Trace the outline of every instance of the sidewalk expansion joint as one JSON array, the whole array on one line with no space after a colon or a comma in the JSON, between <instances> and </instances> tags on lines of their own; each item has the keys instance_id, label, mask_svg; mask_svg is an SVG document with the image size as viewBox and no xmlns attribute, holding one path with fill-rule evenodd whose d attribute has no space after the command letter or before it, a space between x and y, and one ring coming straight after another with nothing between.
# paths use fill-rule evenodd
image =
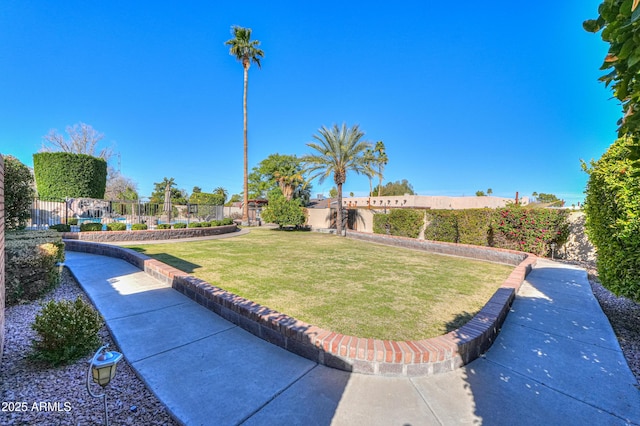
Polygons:
<instances>
[{"instance_id":1,"label":"sidewalk expansion joint","mask_svg":"<svg viewBox=\"0 0 640 426\"><path fill-rule=\"evenodd\" d=\"M241 425L248 421L249 419L258 413L283 393L286 391L320 365L316 363L310 368L304 372L297 378L283 388L277 392L269 399L263 404L239 421L237 425Z\"/></svg>"},{"instance_id":2,"label":"sidewalk expansion joint","mask_svg":"<svg viewBox=\"0 0 640 426\"><path fill-rule=\"evenodd\" d=\"M238 327L238 326L232 324L232 325L227 328L218 331L196 339L190 341L183 344L172 347L162 351L157 352L153 354L136 360L131 362L132 365L145 360L182 348L188 346L192 344L217 335L231 330Z\"/></svg>"},{"instance_id":3,"label":"sidewalk expansion joint","mask_svg":"<svg viewBox=\"0 0 640 426\"><path fill-rule=\"evenodd\" d=\"M440 426L441 425L445 425L445 424L440 418L438 415L432 408L424 394L420 391L414 382L414 378L410 378L409 381L418 394L425 404L428 409L431 413L437 420Z\"/></svg>"},{"instance_id":4,"label":"sidewalk expansion joint","mask_svg":"<svg viewBox=\"0 0 640 426\"><path fill-rule=\"evenodd\" d=\"M144 315L150 313L161 311L166 309L182 305L186 305L190 303L190 301L186 301L180 302L174 304L168 305L154 309L147 310L145 311L141 311L129 314L116 317L110 317L104 321L120 320L118 319L129 318L134 317L140 315Z\"/></svg>"}]
</instances>

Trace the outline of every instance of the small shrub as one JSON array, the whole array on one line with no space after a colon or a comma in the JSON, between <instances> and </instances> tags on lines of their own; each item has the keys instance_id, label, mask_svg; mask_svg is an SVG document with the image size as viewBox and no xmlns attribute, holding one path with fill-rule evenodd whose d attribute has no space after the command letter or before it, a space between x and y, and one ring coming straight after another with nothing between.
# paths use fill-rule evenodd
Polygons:
<instances>
[{"instance_id":1,"label":"small shrub","mask_svg":"<svg viewBox=\"0 0 640 426\"><path fill-rule=\"evenodd\" d=\"M98 333L103 324L102 316L91 306L79 297L75 301L65 300L57 302L52 300L43 305L42 309L36 317L32 327L38 334L38 339L33 339L34 357L55 366L70 363L84 356L91 351L96 349L100 344Z\"/></svg>"},{"instance_id":2,"label":"small shrub","mask_svg":"<svg viewBox=\"0 0 640 426\"><path fill-rule=\"evenodd\" d=\"M178 222L180 223L175 223L173 226L174 229L183 229L187 227L186 223Z\"/></svg>"},{"instance_id":3,"label":"small shrub","mask_svg":"<svg viewBox=\"0 0 640 426\"><path fill-rule=\"evenodd\" d=\"M71 226L68 224L58 224L54 225L50 225L49 228L50 230L54 230L58 232L70 232L71 230Z\"/></svg>"},{"instance_id":4,"label":"small shrub","mask_svg":"<svg viewBox=\"0 0 640 426\"><path fill-rule=\"evenodd\" d=\"M158 224L156 228L157 229L171 229L171 224L167 223L162 223L164 224Z\"/></svg>"},{"instance_id":5,"label":"small shrub","mask_svg":"<svg viewBox=\"0 0 640 426\"><path fill-rule=\"evenodd\" d=\"M188 228L198 228L202 227L202 226L200 222L191 222L188 224Z\"/></svg>"},{"instance_id":6,"label":"small shrub","mask_svg":"<svg viewBox=\"0 0 640 426\"><path fill-rule=\"evenodd\" d=\"M206 221L202 221L204 222L199 222L201 223L201 227L210 227L215 225L212 225L212 222Z\"/></svg>"},{"instance_id":7,"label":"small shrub","mask_svg":"<svg viewBox=\"0 0 640 426\"><path fill-rule=\"evenodd\" d=\"M75 226L76 225L78 225L78 218L70 218L67 220L67 224Z\"/></svg>"},{"instance_id":8,"label":"small shrub","mask_svg":"<svg viewBox=\"0 0 640 426\"><path fill-rule=\"evenodd\" d=\"M137 224L133 224L131 227L131 230L135 231L142 230L147 230L148 228L146 224L138 223Z\"/></svg>"},{"instance_id":9,"label":"small shrub","mask_svg":"<svg viewBox=\"0 0 640 426\"><path fill-rule=\"evenodd\" d=\"M60 269L58 263L64 261L64 244L57 232L49 231L30 231L26 232L10 232L6 234L5 257L5 301L7 306L14 305L26 300L36 300L58 285Z\"/></svg>"},{"instance_id":10,"label":"small shrub","mask_svg":"<svg viewBox=\"0 0 640 426\"><path fill-rule=\"evenodd\" d=\"M126 230L126 223L114 222L113 223L109 223L106 225L108 231L122 231Z\"/></svg>"},{"instance_id":11,"label":"small shrub","mask_svg":"<svg viewBox=\"0 0 640 426\"><path fill-rule=\"evenodd\" d=\"M102 223L96 222L85 222L80 225L80 231L83 232L98 231L102 231L103 227Z\"/></svg>"},{"instance_id":12,"label":"small shrub","mask_svg":"<svg viewBox=\"0 0 640 426\"><path fill-rule=\"evenodd\" d=\"M219 225L222 226L233 225L234 223L233 219L229 217L230 218L225 218L221 220Z\"/></svg>"}]
</instances>

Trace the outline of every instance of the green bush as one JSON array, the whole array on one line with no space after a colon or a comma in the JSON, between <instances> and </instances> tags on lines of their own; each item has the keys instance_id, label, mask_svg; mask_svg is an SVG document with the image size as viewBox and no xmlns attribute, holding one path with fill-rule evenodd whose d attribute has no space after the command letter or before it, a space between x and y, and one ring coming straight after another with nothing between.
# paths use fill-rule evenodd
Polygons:
<instances>
[{"instance_id":1,"label":"green bush","mask_svg":"<svg viewBox=\"0 0 640 426\"><path fill-rule=\"evenodd\" d=\"M458 241L458 223L456 214L454 210L429 210L426 212L427 220L427 225L425 229L424 238L428 240L457 243Z\"/></svg>"},{"instance_id":2,"label":"green bush","mask_svg":"<svg viewBox=\"0 0 640 426\"><path fill-rule=\"evenodd\" d=\"M15 230L24 229L30 216L30 211L35 193L32 188L33 184L33 177L29 168L20 162L17 158L7 155L4 159L4 213L5 229L10 230Z\"/></svg>"},{"instance_id":3,"label":"green bush","mask_svg":"<svg viewBox=\"0 0 640 426\"><path fill-rule=\"evenodd\" d=\"M162 223L164 224L158 224L156 228L157 229L171 229L171 224L167 223Z\"/></svg>"},{"instance_id":4,"label":"green bush","mask_svg":"<svg viewBox=\"0 0 640 426\"><path fill-rule=\"evenodd\" d=\"M274 196L269 199L269 204L262 210L262 218L265 222L278 224L280 228L285 227L299 227L305 223L306 217L300 201L299 199L288 200L282 196Z\"/></svg>"},{"instance_id":5,"label":"green bush","mask_svg":"<svg viewBox=\"0 0 640 426\"><path fill-rule=\"evenodd\" d=\"M71 226L68 224L57 224L53 225L50 225L49 228L50 230L54 230L58 232L70 232L71 230Z\"/></svg>"},{"instance_id":6,"label":"green bush","mask_svg":"<svg viewBox=\"0 0 640 426\"><path fill-rule=\"evenodd\" d=\"M108 223L106 226L108 231L125 231L126 229L126 225L125 223L117 222L111 222L113 223Z\"/></svg>"},{"instance_id":7,"label":"green bush","mask_svg":"<svg viewBox=\"0 0 640 426\"><path fill-rule=\"evenodd\" d=\"M103 227L102 223L98 222L85 222L80 225L80 231L83 232L98 231L102 231Z\"/></svg>"},{"instance_id":8,"label":"green bush","mask_svg":"<svg viewBox=\"0 0 640 426\"><path fill-rule=\"evenodd\" d=\"M202 226L200 222L191 222L188 224L188 228L198 228L202 227Z\"/></svg>"},{"instance_id":9,"label":"green bush","mask_svg":"<svg viewBox=\"0 0 640 426\"><path fill-rule=\"evenodd\" d=\"M20 232L8 232L5 236L5 301L7 306L15 305L24 301L36 300L58 285L60 273L59 262L64 262L64 245L59 234L53 231L22 231Z\"/></svg>"},{"instance_id":10,"label":"green bush","mask_svg":"<svg viewBox=\"0 0 640 426\"><path fill-rule=\"evenodd\" d=\"M199 222L201 223L201 227L210 227L212 226L212 222L208 221L202 221L204 222Z\"/></svg>"},{"instance_id":11,"label":"green bush","mask_svg":"<svg viewBox=\"0 0 640 426\"><path fill-rule=\"evenodd\" d=\"M38 338L33 340L34 357L55 366L70 363L86 355L91 351L96 350L100 344L98 333L103 324L103 320L99 313L89 304L78 297L75 301L65 300L57 302L52 300L44 304L40 312L36 317L32 327L38 334Z\"/></svg>"},{"instance_id":12,"label":"green bush","mask_svg":"<svg viewBox=\"0 0 640 426\"><path fill-rule=\"evenodd\" d=\"M482 246L489 246L492 242L491 224L494 213L492 209L482 208L484 209L468 209L455 211L456 220L458 235L457 242L461 244L466 244Z\"/></svg>"},{"instance_id":13,"label":"green bush","mask_svg":"<svg viewBox=\"0 0 640 426\"><path fill-rule=\"evenodd\" d=\"M179 223L175 223L173 226L174 229L183 229L187 227L187 225L186 223L178 222Z\"/></svg>"},{"instance_id":14,"label":"green bush","mask_svg":"<svg viewBox=\"0 0 640 426\"><path fill-rule=\"evenodd\" d=\"M568 218L568 210L541 208L529 208L516 205L512 205L501 209L497 209L494 217L493 232L494 246L502 248L513 249L535 254L539 256L545 256L550 253L550 243L556 243L558 247L566 242L569 233Z\"/></svg>"},{"instance_id":15,"label":"green bush","mask_svg":"<svg viewBox=\"0 0 640 426\"><path fill-rule=\"evenodd\" d=\"M586 230L589 239L597 249L597 266L599 278L604 286L617 295L621 295L640 302L640 215L640 169L637 162L632 161L634 142L631 138L619 138L597 162L591 162L590 167L583 163L583 168L589 175L585 198Z\"/></svg>"},{"instance_id":16,"label":"green bush","mask_svg":"<svg viewBox=\"0 0 640 426\"><path fill-rule=\"evenodd\" d=\"M71 198L79 198L84 197L102 199L105 193L107 172L107 164L105 160L87 155L64 152L41 152L33 155L35 177L39 196L45 199L70 197Z\"/></svg>"},{"instance_id":17,"label":"green bush","mask_svg":"<svg viewBox=\"0 0 640 426\"><path fill-rule=\"evenodd\" d=\"M219 226L223 226L232 225L234 224L234 222L232 218L222 218L224 219L220 220Z\"/></svg>"},{"instance_id":18,"label":"green bush","mask_svg":"<svg viewBox=\"0 0 640 426\"><path fill-rule=\"evenodd\" d=\"M389 223L388 218L389 214L379 213L375 213L373 217L373 232L377 234L386 234L390 233Z\"/></svg>"},{"instance_id":19,"label":"green bush","mask_svg":"<svg viewBox=\"0 0 640 426\"><path fill-rule=\"evenodd\" d=\"M67 224L72 225L78 225L78 218L70 218L67 220Z\"/></svg>"},{"instance_id":20,"label":"green bush","mask_svg":"<svg viewBox=\"0 0 640 426\"><path fill-rule=\"evenodd\" d=\"M388 215L388 219L390 234L396 236L400 236L414 238L418 237L424 221L424 211L408 209L392 209Z\"/></svg>"},{"instance_id":21,"label":"green bush","mask_svg":"<svg viewBox=\"0 0 640 426\"><path fill-rule=\"evenodd\" d=\"M146 224L140 223L136 223L138 224L134 224L131 226L131 230L135 231L142 230L147 230L148 228Z\"/></svg>"}]
</instances>

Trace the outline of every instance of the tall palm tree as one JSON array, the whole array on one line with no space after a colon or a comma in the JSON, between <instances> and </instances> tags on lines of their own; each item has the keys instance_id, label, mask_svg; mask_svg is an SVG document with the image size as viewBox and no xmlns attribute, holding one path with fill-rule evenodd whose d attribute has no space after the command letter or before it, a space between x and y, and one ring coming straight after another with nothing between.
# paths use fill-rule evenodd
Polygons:
<instances>
[{"instance_id":1,"label":"tall palm tree","mask_svg":"<svg viewBox=\"0 0 640 426\"><path fill-rule=\"evenodd\" d=\"M244 74L243 111L244 122L243 120L244 150L244 176L243 181L244 201L242 223L248 223L248 153L247 130L247 103L248 81L248 73L251 63L256 63L260 69L261 67L260 59L264 56L264 52L259 48L260 42L257 40L251 40L251 29L238 26L233 26L231 31L233 38L224 43L230 46L230 55L234 56L243 66Z\"/></svg>"},{"instance_id":2,"label":"tall palm tree","mask_svg":"<svg viewBox=\"0 0 640 426\"><path fill-rule=\"evenodd\" d=\"M223 187L216 187L213 191L214 194L220 195L223 199L223 203L226 202L228 195L228 191Z\"/></svg>"},{"instance_id":3,"label":"tall palm tree","mask_svg":"<svg viewBox=\"0 0 640 426\"><path fill-rule=\"evenodd\" d=\"M357 173L366 173L367 168L364 153L371 148L371 143L361 140L364 135L357 124L349 128L344 124L340 127L336 124L330 129L323 126L319 129L318 134L312 137L317 141L306 144L318 153L306 155L302 159L306 166L306 170L310 175L309 181L318 177L321 184L324 179L332 175L337 188L338 204L336 224L338 235L342 235L342 187L346 180L348 171L353 171Z\"/></svg>"},{"instance_id":4,"label":"tall palm tree","mask_svg":"<svg viewBox=\"0 0 640 426\"><path fill-rule=\"evenodd\" d=\"M374 150L377 156L376 162L378 166L378 172L377 174L379 178L378 192L378 196L381 196L383 173L384 168L388 162L388 157L387 157L384 143L381 141L377 141Z\"/></svg>"}]
</instances>

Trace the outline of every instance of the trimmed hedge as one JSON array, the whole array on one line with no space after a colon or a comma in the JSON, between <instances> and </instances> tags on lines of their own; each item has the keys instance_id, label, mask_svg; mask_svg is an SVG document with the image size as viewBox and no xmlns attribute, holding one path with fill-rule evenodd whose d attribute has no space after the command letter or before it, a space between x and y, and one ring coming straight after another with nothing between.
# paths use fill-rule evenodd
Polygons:
<instances>
[{"instance_id":1,"label":"trimmed hedge","mask_svg":"<svg viewBox=\"0 0 640 426\"><path fill-rule=\"evenodd\" d=\"M140 223L135 223L137 224L132 224L131 229L133 231L143 230L147 230L148 228L146 224Z\"/></svg>"},{"instance_id":2,"label":"trimmed hedge","mask_svg":"<svg viewBox=\"0 0 640 426\"><path fill-rule=\"evenodd\" d=\"M108 231L122 231L126 230L126 225L125 223L115 222L111 222L113 223L108 223L106 226Z\"/></svg>"},{"instance_id":3,"label":"trimmed hedge","mask_svg":"<svg viewBox=\"0 0 640 426\"><path fill-rule=\"evenodd\" d=\"M457 213L453 210L427 210L427 225L425 229L424 238L430 240L455 243L458 242L458 232Z\"/></svg>"},{"instance_id":4,"label":"trimmed hedge","mask_svg":"<svg viewBox=\"0 0 640 426\"><path fill-rule=\"evenodd\" d=\"M102 199L105 193L107 172L107 162L103 159L83 154L76 154L64 152L41 152L33 155L36 184L39 197L44 199L59 198L81 198L81 197Z\"/></svg>"},{"instance_id":5,"label":"trimmed hedge","mask_svg":"<svg viewBox=\"0 0 640 426\"><path fill-rule=\"evenodd\" d=\"M103 227L102 223L98 222L85 222L80 225L80 230L81 232L90 231L102 231Z\"/></svg>"},{"instance_id":6,"label":"trimmed hedge","mask_svg":"<svg viewBox=\"0 0 640 426\"><path fill-rule=\"evenodd\" d=\"M640 301L640 215L640 170L634 156L635 142L632 138L621 138L615 141L597 162L592 161L589 167L583 163L583 168L589 175L585 199L586 231L589 239L597 249L597 266L599 278L604 286L617 295Z\"/></svg>"},{"instance_id":7,"label":"trimmed hedge","mask_svg":"<svg viewBox=\"0 0 640 426\"><path fill-rule=\"evenodd\" d=\"M70 232L71 230L71 226L68 224L58 224L54 225L50 225L49 228L50 230L54 230L58 232Z\"/></svg>"},{"instance_id":8,"label":"trimmed hedge","mask_svg":"<svg viewBox=\"0 0 640 426\"><path fill-rule=\"evenodd\" d=\"M187 224L185 223L180 222L178 223L173 224L173 228L176 229L182 229L187 228Z\"/></svg>"},{"instance_id":9,"label":"trimmed hedge","mask_svg":"<svg viewBox=\"0 0 640 426\"><path fill-rule=\"evenodd\" d=\"M171 224L167 223L161 223L163 224L158 224L156 227L156 229L171 229Z\"/></svg>"},{"instance_id":10,"label":"trimmed hedge","mask_svg":"<svg viewBox=\"0 0 640 426\"><path fill-rule=\"evenodd\" d=\"M20 232L6 232L5 237L5 285L6 297L5 301L7 306L15 305L23 301L36 300L58 285L60 273L58 263L64 261L64 245L59 234L53 231L22 231Z\"/></svg>"},{"instance_id":11,"label":"trimmed hedge","mask_svg":"<svg viewBox=\"0 0 640 426\"><path fill-rule=\"evenodd\" d=\"M374 233L417 238L423 225L421 218L424 213L426 220L424 232L424 238L428 240L513 249L533 253L539 256L549 255L551 242L559 247L567 241L569 231L567 210L539 208L529 208L518 206L510 206L499 209L435 210L409 210L401 209L393 210L388 214L375 214L373 227Z\"/></svg>"}]
</instances>

